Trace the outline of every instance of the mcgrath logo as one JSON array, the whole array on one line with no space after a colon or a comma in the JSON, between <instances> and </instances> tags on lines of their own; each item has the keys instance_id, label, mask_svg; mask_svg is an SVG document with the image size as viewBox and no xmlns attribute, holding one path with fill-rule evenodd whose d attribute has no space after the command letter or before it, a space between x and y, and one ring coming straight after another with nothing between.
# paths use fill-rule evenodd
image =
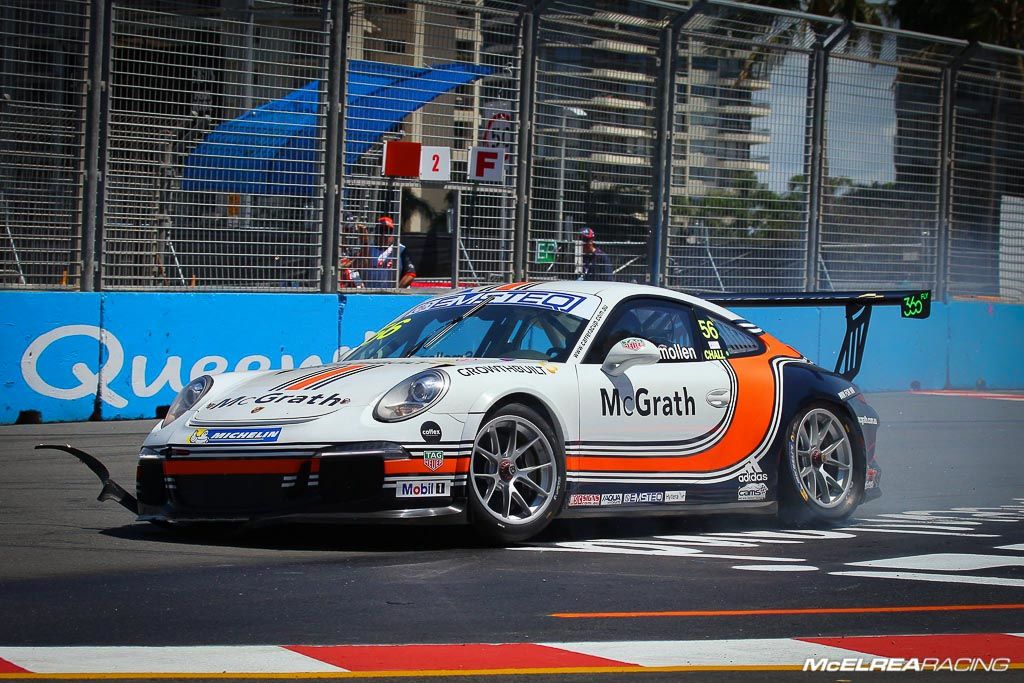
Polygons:
<instances>
[{"instance_id":1,"label":"mcgrath logo","mask_svg":"<svg viewBox=\"0 0 1024 683\"><path fill-rule=\"evenodd\" d=\"M438 424L432 421L422 423L420 431L421 436L425 442L435 444L440 442L442 438L442 431Z\"/></svg>"},{"instance_id":2,"label":"mcgrath logo","mask_svg":"<svg viewBox=\"0 0 1024 683\"><path fill-rule=\"evenodd\" d=\"M650 390L642 387L635 390L634 394L621 396L618 389L613 388L610 394L605 387L600 388L601 414L605 416L635 415L642 416L689 416L695 414L695 399L689 395L686 386L682 390L682 395L679 391L675 391L670 395L651 395Z\"/></svg>"},{"instance_id":3,"label":"mcgrath logo","mask_svg":"<svg viewBox=\"0 0 1024 683\"><path fill-rule=\"evenodd\" d=\"M769 476L763 472L756 460L749 460L740 474L737 479L741 483L767 482Z\"/></svg>"}]
</instances>

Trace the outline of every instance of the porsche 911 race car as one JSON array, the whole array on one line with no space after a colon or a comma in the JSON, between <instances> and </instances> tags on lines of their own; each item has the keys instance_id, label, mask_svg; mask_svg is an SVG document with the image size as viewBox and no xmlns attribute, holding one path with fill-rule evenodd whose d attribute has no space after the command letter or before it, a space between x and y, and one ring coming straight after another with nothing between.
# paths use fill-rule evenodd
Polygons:
<instances>
[{"instance_id":1,"label":"porsche 911 race car","mask_svg":"<svg viewBox=\"0 0 1024 683\"><path fill-rule=\"evenodd\" d=\"M114 497L144 520L166 523L292 519L345 521L471 521L484 536L502 543L532 538L557 516L681 514L719 512L780 513L797 520L841 521L866 499L880 494L881 474L874 452L879 419L851 380L859 368L872 305L903 304L905 315L921 317L929 293L846 294L732 297L728 301L745 305L846 305L848 329L836 371L826 371L755 325L712 302L663 289L622 283L544 282L478 287L425 300L388 324L337 363L322 367L200 376L185 387L143 443L137 464L137 500L110 480L99 462L77 449L61 447L91 465L105 483L101 499Z\"/></svg>"}]
</instances>

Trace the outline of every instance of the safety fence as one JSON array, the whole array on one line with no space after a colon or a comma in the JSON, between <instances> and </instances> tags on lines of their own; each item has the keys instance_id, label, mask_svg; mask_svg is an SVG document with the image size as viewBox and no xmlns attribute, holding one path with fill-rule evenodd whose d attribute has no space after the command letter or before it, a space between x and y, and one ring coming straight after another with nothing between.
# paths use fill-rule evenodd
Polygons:
<instances>
[{"instance_id":1,"label":"safety fence","mask_svg":"<svg viewBox=\"0 0 1024 683\"><path fill-rule=\"evenodd\" d=\"M0 0L0 287L60 290L299 291L394 288L414 263L418 284L450 285L580 277L588 263L579 232L591 228L612 278L698 292L933 287L941 297L968 295L1024 302L1024 52L726 1L497 0ZM382 174L387 146L409 140L443 152L422 162L418 178ZM497 153L493 175L479 179L480 152Z\"/></svg>"}]
</instances>

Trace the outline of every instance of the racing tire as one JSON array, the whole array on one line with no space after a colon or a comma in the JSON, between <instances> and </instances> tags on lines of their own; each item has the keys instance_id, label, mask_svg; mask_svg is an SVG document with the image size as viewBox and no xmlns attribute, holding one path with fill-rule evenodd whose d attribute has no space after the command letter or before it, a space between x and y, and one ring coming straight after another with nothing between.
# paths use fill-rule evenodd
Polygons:
<instances>
[{"instance_id":1,"label":"racing tire","mask_svg":"<svg viewBox=\"0 0 1024 683\"><path fill-rule=\"evenodd\" d=\"M479 534L491 542L505 544L523 541L537 534L548 525L561 509L565 494L566 481L564 451L551 425L534 410L522 404L508 404L486 417L474 441L470 464L467 496L470 519Z\"/></svg>"},{"instance_id":2,"label":"racing tire","mask_svg":"<svg viewBox=\"0 0 1024 683\"><path fill-rule=\"evenodd\" d=\"M780 470L780 520L785 524L797 525L834 524L849 518L863 500L866 469L865 450L859 433L848 418L832 405L820 403L803 408L793 419L784 434L785 439Z\"/></svg>"}]
</instances>

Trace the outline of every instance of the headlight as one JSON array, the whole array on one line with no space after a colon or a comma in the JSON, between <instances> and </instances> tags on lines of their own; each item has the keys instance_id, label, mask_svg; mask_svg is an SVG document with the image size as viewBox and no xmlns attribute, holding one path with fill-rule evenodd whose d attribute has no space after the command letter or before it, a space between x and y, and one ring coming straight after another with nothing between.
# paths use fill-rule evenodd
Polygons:
<instances>
[{"instance_id":1,"label":"headlight","mask_svg":"<svg viewBox=\"0 0 1024 683\"><path fill-rule=\"evenodd\" d=\"M161 424L162 427L166 427L183 414L189 410L206 394L213 384L213 378L208 375L204 375L192 381L181 390L169 408Z\"/></svg>"},{"instance_id":2,"label":"headlight","mask_svg":"<svg viewBox=\"0 0 1024 683\"><path fill-rule=\"evenodd\" d=\"M449 382L447 374L436 370L427 370L402 381L383 396L377 404L374 411L374 417L380 421L389 422L401 421L422 412L438 401L446 392Z\"/></svg>"}]
</instances>

